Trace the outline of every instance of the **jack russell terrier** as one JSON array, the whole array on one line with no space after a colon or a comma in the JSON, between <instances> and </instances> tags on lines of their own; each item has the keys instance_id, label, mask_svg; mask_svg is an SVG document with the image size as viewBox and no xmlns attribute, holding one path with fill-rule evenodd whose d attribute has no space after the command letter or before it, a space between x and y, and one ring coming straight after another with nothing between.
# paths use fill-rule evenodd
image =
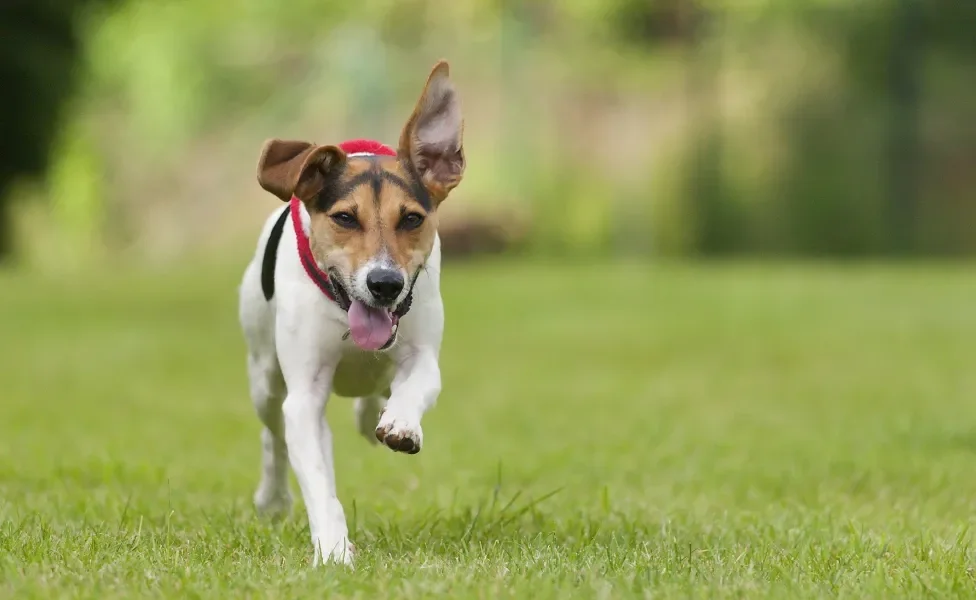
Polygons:
<instances>
[{"instance_id":1,"label":"jack russell terrier","mask_svg":"<svg viewBox=\"0 0 976 600\"><path fill-rule=\"evenodd\" d=\"M264 428L262 432L262 477L253 499L259 512L279 517L291 509L287 466L294 470L306 505L314 553L313 566L329 561L351 564L353 551L342 506L337 497L331 432L323 411L331 394L354 398L358 427L363 434L399 452L418 453L423 445L422 416L435 402L441 389L439 358L444 319L439 279L441 259L436 210L461 179L466 165L462 145L463 123L459 98L449 76L449 65L442 60L433 67L419 101L402 131L397 150L370 140L353 140L336 146L274 139L265 142L257 166L259 185L288 204L267 219L240 288L239 315L247 345L250 394Z\"/></svg>"}]
</instances>

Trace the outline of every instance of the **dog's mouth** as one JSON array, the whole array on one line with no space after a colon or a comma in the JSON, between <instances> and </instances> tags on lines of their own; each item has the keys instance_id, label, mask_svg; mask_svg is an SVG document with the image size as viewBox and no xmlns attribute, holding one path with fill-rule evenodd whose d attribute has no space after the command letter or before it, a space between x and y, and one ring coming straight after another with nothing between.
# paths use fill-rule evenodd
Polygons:
<instances>
[{"instance_id":1,"label":"dog's mouth","mask_svg":"<svg viewBox=\"0 0 976 600\"><path fill-rule=\"evenodd\" d=\"M395 341L400 317L403 313L403 305L396 307L378 307L364 302L350 295L341 283L341 278L337 272L330 270L330 277L335 291L335 295L341 307L347 311L348 316L349 330L343 339L351 336L354 343L363 350L374 351L384 350L390 347Z\"/></svg>"}]
</instances>

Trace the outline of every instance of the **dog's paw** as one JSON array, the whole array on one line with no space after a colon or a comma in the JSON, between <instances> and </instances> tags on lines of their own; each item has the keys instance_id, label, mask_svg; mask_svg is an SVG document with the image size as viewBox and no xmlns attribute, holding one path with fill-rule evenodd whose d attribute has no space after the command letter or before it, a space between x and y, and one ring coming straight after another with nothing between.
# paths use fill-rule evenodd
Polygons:
<instances>
[{"instance_id":1,"label":"dog's paw","mask_svg":"<svg viewBox=\"0 0 976 600\"><path fill-rule=\"evenodd\" d=\"M282 490L278 489L271 485L265 485L263 482L258 488L254 495L254 504L257 511L260 515L275 521L279 520L287 516L290 512L293 505L293 499L291 493L286 489Z\"/></svg>"},{"instance_id":2,"label":"dog's paw","mask_svg":"<svg viewBox=\"0 0 976 600\"><path fill-rule=\"evenodd\" d=\"M400 417L389 411L384 411L374 432L376 439L395 451L416 454L421 450L423 437L422 431L419 421Z\"/></svg>"},{"instance_id":3,"label":"dog's paw","mask_svg":"<svg viewBox=\"0 0 976 600\"><path fill-rule=\"evenodd\" d=\"M348 566L352 566L355 548L345 535L324 535L313 538L314 550L313 566L319 566L330 563Z\"/></svg>"}]
</instances>

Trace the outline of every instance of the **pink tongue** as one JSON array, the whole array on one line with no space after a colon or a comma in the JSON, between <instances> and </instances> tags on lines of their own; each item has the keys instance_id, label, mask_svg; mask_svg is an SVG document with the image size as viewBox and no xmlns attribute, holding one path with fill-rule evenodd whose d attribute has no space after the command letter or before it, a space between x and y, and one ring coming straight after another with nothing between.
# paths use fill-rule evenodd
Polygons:
<instances>
[{"instance_id":1,"label":"pink tongue","mask_svg":"<svg viewBox=\"0 0 976 600\"><path fill-rule=\"evenodd\" d=\"M391 337L393 325L391 315L388 310L369 307L357 300L352 300L348 313L349 324L352 340L361 348L367 350L377 350L383 347Z\"/></svg>"}]
</instances>

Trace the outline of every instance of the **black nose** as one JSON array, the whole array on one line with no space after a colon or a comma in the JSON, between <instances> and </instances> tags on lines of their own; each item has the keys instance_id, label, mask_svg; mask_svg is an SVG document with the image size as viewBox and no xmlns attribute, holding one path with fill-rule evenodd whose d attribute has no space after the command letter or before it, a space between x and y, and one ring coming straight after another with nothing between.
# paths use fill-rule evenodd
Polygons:
<instances>
[{"instance_id":1,"label":"black nose","mask_svg":"<svg viewBox=\"0 0 976 600\"><path fill-rule=\"evenodd\" d=\"M398 271L390 269L374 269L368 273L366 280L367 287L370 292L377 301L384 304L388 304L394 301L400 294L404 286L404 280Z\"/></svg>"}]
</instances>

